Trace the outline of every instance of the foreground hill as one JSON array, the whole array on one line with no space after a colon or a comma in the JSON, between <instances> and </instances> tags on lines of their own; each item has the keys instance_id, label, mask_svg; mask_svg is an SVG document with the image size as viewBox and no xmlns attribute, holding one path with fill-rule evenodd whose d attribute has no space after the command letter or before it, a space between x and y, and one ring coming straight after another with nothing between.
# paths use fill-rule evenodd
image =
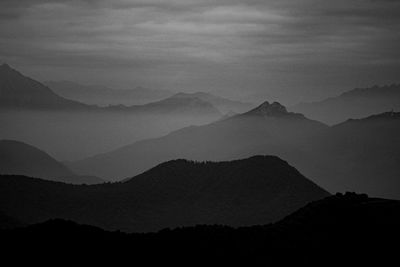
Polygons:
<instances>
[{"instance_id":1,"label":"foreground hill","mask_svg":"<svg viewBox=\"0 0 400 267\"><path fill-rule=\"evenodd\" d=\"M247 159L227 162L212 163L214 162L198 163L182 160L176 160L164 163L144 173L122 183L105 184L89 186L76 186L17 176L0 176L0 210L6 215L25 224L36 223L53 218L63 218L108 229L117 229L127 231L153 231L168 227L188 226L199 224L222 224L237 226L264 224L276 221L293 212L307 203L325 197L328 193L307 179L295 169L277 157L269 156L258 156Z\"/></svg>"},{"instance_id":2,"label":"foreground hill","mask_svg":"<svg viewBox=\"0 0 400 267\"><path fill-rule=\"evenodd\" d=\"M386 112L392 110L400 111L400 84L391 84L393 85L381 86L376 86L369 88L361 88L352 90L344 93L336 97L329 98L320 102L304 103L299 104L291 108L293 111L300 112L311 118L330 124L334 124L342 122L350 118L356 119L366 117L378 113Z\"/></svg>"},{"instance_id":3,"label":"foreground hill","mask_svg":"<svg viewBox=\"0 0 400 267\"><path fill-rule=\"evenodd\" d=\"M183 158L195 160L212 160L217 161L241 158L259 154L265 154L276 155L286 159L290 162L302 157L300 147L306 145L311 137L319 132L328 129L326 125L306 118L300 114L288 112L283 106L276 102L271 104L267 102L248 112L238 115L203 126L184 128L159 138L140 141L108 153L99 155L80 161L71 163L69 166L78 173L94 175L108 179L118 180L138 174L161 162L178 158Z\"/></svg>"},{"instance_id":4,"label":"foreground hill","mask_svg":"<svg viewBox=\"0 0 400 267\"><path fill-rule=\"evenodd\" d=\"M177 264L200 263L241 264L247 266L256 264L281 266L287 264L298 266L304 264L336 266L345 263L357 266L361 264L390 265L398 259L396 243L400 237L400 201L370 198L365 195L348 194L344 195L338 194L310 204L275 224L262 226L245 227L236 229L224 226L200 226L161 231L153 234L127 234L119 232L108 232L92 226L80 225L69 221L53 220L23 228L13 230L1 231L2 240L7 246L3 249L4 255L11 257L13 262L28 260L31 265L44 251L50 256L40 257L40 264L48 263L52 265L62 259L63 263L74 265L78 262L84 264L106 266L133 261L151 263L170 263ZM21 254L25 257L17 257Z\"/></svg>"},{"instance_id":5,"label":"foreground hill","mask_svg":"<svg viewBox=\"0 0 400 267\"><path fill-rule=\"evenodd\" d=\"M21 142L10 140L0 140L0 174L6 174L25 175L55 181L76 184L92 184L105 182L101 179L96 177L86 176L78 176L65 166L53 158L45 152L38 149L30 145Z\"/></svg>"}]
</instances>

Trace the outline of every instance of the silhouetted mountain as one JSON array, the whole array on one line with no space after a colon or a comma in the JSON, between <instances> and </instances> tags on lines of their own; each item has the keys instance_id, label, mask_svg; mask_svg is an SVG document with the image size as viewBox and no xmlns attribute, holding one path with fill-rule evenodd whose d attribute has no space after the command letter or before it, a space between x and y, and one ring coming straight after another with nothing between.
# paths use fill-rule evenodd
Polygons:
<instances>
[{"instance_id":1,"label":"silhouetted mountain","mask_svg":"<svg viewBox=\"0 0 400 267\"><path fill-rule=\"evenodd\" d=\"M135 143L105 154L101 154L81 161L70 163L69 166L78 173L94 175L108 179L119 180L140 173L161 162L178 158L183 158L197 160L228 160L246 157L259 154L266 154L275 155L287 159L290 163L295 159L302 157L299 145L307 145L310 137L327 128L324 124L310 120L298 114L286 112L284 108L278 103L270 104L266 102L249 112L231 117L227 119L203 126L189 127L173 132L163 137L141 141Z\"/></svg>"},{"instance_id":2,"label":"silhouetted mountain","mask_svg":"<svg viewBox=\"0 0 400 267\"><path fill-rule=\"evenodd\" d=\"M0 174L9 174L24 175L41 178L49 180L75 184L92 184L105 182L101 179L93 176L78 176L61 163L57 161L46 153L30 145L21 142L10 140L0 140Z\"/></svg>"},{"instance_id":3,"label":"silhouetted mountain","mask_svg":"<svg viewBox=\"0 0 400 267\"><path fill-rule=\"evenodd\" d=\"M309 148L310 152L308 154L313 155L309 162L313 162L312 166L305 166L301 170L309 176L306 177L317 177L316 181L322 186L332 191L352 191L365 192L371 195L400 199L400 137L400 113L390 112L380 114L371 116L363 119L349 120L343 123L331 127L329 131L325 132L314 139L312 144Z\"/></svg>"},{"instance_id":4,"label":"silhouetted mountain","mask_svg":"<svg viewBox=\"0 0 400 267\"><path fill-rule=\"evenodd\" d=\"M300 119L306 119L304 115L298 113L288 112L286 108L278 102L274 102L271 104L267 101L265 102L259 106L243 114L243 116L249 116L270 117L283 118Z\"/></svg>"},{"instance_id":5,"label":"silhouetted mountain","mask_svg":"<svg viewBox=\"0 0 400 267\"><path fill-rule=\"evenodd\" d=\"M118 229L128 231L153 231L168 227L188 226L199 224L222 224L237 226L264 224L276 221L291 213L311 201L326 197L328 193L307 179L295 169L277 157L269 156L256 156L248 159L215 163L211 162L199 163L182 160L175 160L161 164L144 173L122 183L104 184L88 186L69 185L19 176L0 176L0 210L6 215L28 224L40 222L52 218L61 218L102 227L106 229Z\"/></svg>"},{"instance_id":6,"label":"silhouetted mountain","mask_svg":"<svg viewBox=\"0 0 400 267\"><path fill-rule=\"evenodd\" d=\"M336 97L329 98L320 102L304 103L299 104L291 108L292 110L300 112L311 118L331 124L339 123L351 118L362 118L373 114L385 112L392 110L400 110L400 84L393 84L386 86L375 86L370 88L356 89L346 92Z\"/></svg>"},{"instance_id":7,"label":"silhouetted mountain","mask_svg":"<svg viewBox=\"0 0 400 267\"><path fill-rule=\"evenodd\" d=\"M5 257L10 257L13 263L20 263L19 260L32 264L38 263L52 265L62 258L64 264L74 265L78 262L84 265L107 266L125 264L132 261L139 262L169 264L207 264L211 263L225 264L239 264L245 266L261 265L265 266L300 265L317 266L324 265L335 266L343 264L387 266L395 263L398 257L396 244L400 237L400 203L397 201L369 198L365 195L346 194L333 196L311 203L278 223L270 225L236 228L215 225L211 226L199 225L195 227L163 230L157 233L141 234L129 234L118 232L108 232L92 226L77 224L71 221L54 220L14 230L1 231L2 241L7 245L3 250ZM44 252L48 253L46 257L36 257ZM68 250L68 257L64 254Z\"/></svg>"},{"instance_id":8,"label":"silhouetted mountain","mask_svg":"<svg viewBox=\"0 0 400 267\"><path fill-rule=\"evenodd\" d=\"M66 98L82 102L87 104L103 106L114 105L119 105L121 104L126 106L139 105L160 100L169 97L173 94L171 91L163 90L158 90L140 87L136 87L132 89L128 89L118 90L99 85L84 85L68 81L47 81L43 83L46 85L59 95Z\"/></svg>"},{"instance_id":9,"label":"silhouetted mountain","mask_svg":"<svg viewBox=\"0 0 400 267\"><path fill-rule=\"evenodd\" d=\"M223 113L234 112L240 113L250 109L253 105L250 103L241 102L228 99L208 93L202 92L197 92L195 93L179 93L174 95L173 97L178 98L197 98L212 104L214 106L220 111Z\"/></svg>"}]
</instances>

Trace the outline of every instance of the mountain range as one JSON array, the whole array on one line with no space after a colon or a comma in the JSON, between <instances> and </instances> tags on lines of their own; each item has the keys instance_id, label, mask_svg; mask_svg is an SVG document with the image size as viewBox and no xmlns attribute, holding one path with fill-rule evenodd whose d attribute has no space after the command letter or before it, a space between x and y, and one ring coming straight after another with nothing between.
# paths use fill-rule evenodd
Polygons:
<instances>
[{"instance_id":1,"label":"mountain range","mask_svg":"<svg viewBox=\"0 0 400 267\"><path fill-rule=\"evenodd\" d=\"M193 126L181 129L159 138L140 141L113 151L76 162L72 162L69 166L78 173L96 175L113 180L117 180L138 174L159 163L178 158L197 160L227 160L261 154L277 155L291 162L292 158L287 156L300 151L296 148L301 143L306 144L309 137L329 127L319 122L310 120L299 114L287 112L283 106L276 102L271 104L266 102L258 107L248 112L241 114L203 126ZM301 157L301 153L296 156Z\"/></svg>"},{"instance_id":2,"label":"mountain range","mask_svg":"<svg viewBox=\"0 0 400 267\"><path fill-rule=\"evenodd\" d=\"M304 115L287 111L285 107L277 103L265 103L248 112L230 117L207 125L188 127L159 138L144 140L112 151L69 164L72 169L78 173L94 175L113 180L118 180L140 173L153 166L164 161L179 158L183 158L195 160L230 160L260 154L276 155L288 161L308 177L331 192L350 191L364 192L376 196L400 199L399 169L398 164L400 160L400 126L399 113L391 112L356 120L349 120L344 123L330 127L319 122L308 119Z\"/></svg>"},{"instance_id":3,"label":"mountain range","mask_svg":"<svg viewBox=\"0 0 400 267\"><path fill-rule=\"evenodd\" d=\"M243 112L251 108L252 104L239 101L235 101L208 93L203 92L187 93L175 93L165 90L158 90L140 87L136 87L132 89L122 89L118 90L98 85L84 85L68 81L47 81L43 83L53 90L57 94L68 99L75 100L83 103L102 106L117 105L131 106L134 105L143 105L147 103L156 102L169 97L191 99L197 98L209 103L218 109L221 113L225 114L229 112Z\"/></svg>"},{"instance_id":4,"label":"mountain range","mask_svg":"<svg viewBox=\"0 0 400 267\"><path fill-rule=\"evenodd\" d=\"M90 184L103 183L105 180L92 176L80 176L71 171L70 169L59 162L43 151L30 145L21 142L10 140L0 140L0 174L27 175L33 177L42 178L48 180L74 184Z\"/></svg>"},{"instance_id":5,"label":"mountain range","mask_svg":"<svg viewBox=\"0 0 400 267\"><path fill-rule=\"evenodd\" d=\"M375 86L368 88L359 88L348 91L338 96L329 98L318 102L302 103L295 105L289 109L302 113L311 118L330 124L335 124L340 123L350 118L356 119L366 117L374 114L392 111L400 111L400 84L390 84L392 85L379 86Z\"/></svg>"},{"instance_id":6,"label":"mountain range","mask_svg":"<svg viewBox=\"0 0 400 267\"><path fill-rule=\"evenodd\" d=\"M216 119L222 116L220 112L211 104L199 98L193 97L188 97L184 98L172 96L162 100L141 105L134 105L130 106L120 105L114 105L105 107L101 107L96 105L89 105L73 100L67 99L56 94L48 87L37 81L25 76L19 72L13 69L7 64L0 65L0 104L2 109L21 109L70 111L113 112L135 113L139 114L143 113L168 114L182 114L198 116L205 115L213 115Z\"/></svg>"},{"instance_id":7,"label":"mountain range","mask_svg":"<svg viewBox=\"0 0 400 267\"><path fill-rule=\"evenodd\" d=\"M36 223L53 218L61 218L101 227L106 229L141 232L154 231L169 227L187 226L201 224L224 224L234 226L265 224L276 221L295 211L309 202L329 195L327 192L306 178L286 162L274 156L255 156L247 159L225 162L195 162L184 160L175 160L163 163L141 174L122 182L87 186L79 186L53 182L21 176L0 176L0 212L24 224Z\"/></svg>"}]
</instances>

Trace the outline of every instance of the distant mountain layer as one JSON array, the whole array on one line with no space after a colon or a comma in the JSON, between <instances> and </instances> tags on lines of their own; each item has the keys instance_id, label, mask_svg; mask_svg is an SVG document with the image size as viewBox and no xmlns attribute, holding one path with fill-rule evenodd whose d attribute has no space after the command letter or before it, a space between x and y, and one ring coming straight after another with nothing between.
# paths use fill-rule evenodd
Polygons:
<instances>
[{"instance_id":1,"label":"distant mountain layer","mask_svg":"<svg viewBox=\"0 0 400 267\"><path fill-rule=\"evenodd\" d=\"M276 221L293 212L311 201L326 197L328 193L307 179L284 161L272 156L256 156L248 159L215 163L211 162L199 163L183 160L175 160L161 164L140 175L134 177L122 183L106 184L90 186L75 186L18 176L0 176L0 210L10 217L27 224L40 222L52 218L62 218L110 229L118 229L126 231L154 231L169 227L187 226L199 224L222 224L237 226L264 224Z\"/></svg>"},{"instance_id":2,"label":"distant mountain layer","mask_svg":"<svg viewBox=\"0 0 400 267\"><path fill-rule=\"evenodd\" d=\"M311 203L277 223L269 225L246 227L236 229L225 226L200 226L161 231L157 233L143 234L129 234L118 232L110 232L88 225L79 225L73 222L57 219L19 229L0 231L3 243L8 245L3 248L3 260L8 258L18 265L22 261L27 263L53 266L56 261L62 259L64 264L74 265L78 262L99 266L123 265L127 262L139 262L167 264L186 264L191 263L207 265L211 262L223 265L234 265L253 266L257 265L268 266L297 265L318 266L326 262L328 266L339 266L344 263L356 266L363 265L390 266L398 259L397 246L395 246L400 237L400 201L370 198L365 195L346 194L333 196ZM50 256L36 257L45 251ZM68 250L68 257L64 256Z\"/></svg>"},{"instance_id":3,"label":"distant mountain layer","mask_svg":"<svg viewBox=\"0 0 400 267\"><path fill-rule=\"evenodd\" d=\"M77 173L94 175L114 180L121 179L140 173L157 164L171 159L182 158L198 160L230 160L260 154L276 155L286 160L315 182L331 192L344 191L365 192L374 196L400 199L400 170L399 166L400 158L400 124L399 113L389 112L358 120L350 120L344 123L331 127L309 119L301 114L289 112L279 103L265 103L248 112L241 114L203 126L185 128L159 138L140 141L113 151L75 162L69 165Z\"/></svg>"},{"instance_id":4,"label":"distant mountain layer","mask_svg":"<svg viewBox=\"0 0 400 267\"><path fill-rule=\"evenodd\" d=\"M118 90L98 85L84 85L68 81L47 81L43 83L54 91L54 92L63 97L88 104L101 106L116 105L123 105L128 106L135 105L139 105L160 100L172 96L172 92L165 90L160 90L138 87L131 89Z\"/></svg>"},{"instance_id":5,"label":"distant mountain layer","mask_svg":"<svg viewBox=\"0 0 400 267\"><path fill-rule=\"evenodd\" d=\"M244 112L252 108L254 104L250 103L247 103L238 101L234 101L229 99L213 95L213 94L202 92L198 92L194 93L179 93L174 95L174 97L179 98L197 98L209 103L210 103L217 108L221 113L225 114L233 112L238 113Z\"/></svg>"},{"instance_id":6,"label":"distant mountain layer","mask_svg":"<svg viewBox=\"0 0 400 267\"><path fill-rule=\"evenodd\" d=\"M400 84L393 84L386 86L376 86L369 88L359 89L355 89L344 93L339 96L330 98L319 102L306 103L302 103L292 107L291 109L295 111L300 112L311 118L330 124L334 124L339 123L351 118L355 119L365 117L373 114L391 111L391 110L400 111Z\"/></svg>"},{"instance_id":7,"label":"distant mountain layer","mask_svg":"<svg viewBox=\"0 0 400 267\"><path fill-rule=\"evenodd\" d=\"M0 174L25 175L49 180L75 184L92 184L105 182L101 179L93 176L78 176L61 163L57 161L46 153L32 146L21 142L9 140L0 140Z\"/></svg>"},{"instance_id":8,"label":"distant mountain layer","mask_svg":"<svg viewBox=\"0 0 400 267\"><path fill-rule=\"evenodd\" d=\"M108 88L103 86L91 85L82 85L77 83L66 81L48 81L43 83L61 96L88 104L93 104L102 106L115 105L123 105L127 106L138 105L142 105L151 102L155 102L168 97L191 99L195 98L211 104L218 109L221 113L236 112L243 112L251 108L253 104L235 101L204 92L188 93L180 93L174 94L170 91L162 90L157 90L139 87L127 90L117 90Z\"/></svg>"},{"instance_id":9,"label":"distant mountain layer","mask_svg":"<svg viewBox=\"0 0 400 267\"><path fill-rule=\"evenodd\" d=\"M64 98L56 94L49 88L39 82L25 76L13 69L8 64L2 64L0 68L0 108L5 109L64 110L73 111L112 112L146 113L161 114L180 114L198 116L210 115L215 117L215 119L220 118L222 115L212 104L199 98L183 98L171 97L158 101L142 105L134 105L130 106L120 105L116 105L104 107L100 107L95 105L89 105Z\"/></svg>"}]
</instances>

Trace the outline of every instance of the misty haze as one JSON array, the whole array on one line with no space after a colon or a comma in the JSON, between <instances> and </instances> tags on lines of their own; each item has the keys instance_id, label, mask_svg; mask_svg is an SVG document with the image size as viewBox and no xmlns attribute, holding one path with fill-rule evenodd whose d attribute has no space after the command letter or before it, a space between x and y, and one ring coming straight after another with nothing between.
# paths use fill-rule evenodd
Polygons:
<instances>
[{"instance_id":1,"label":"misty haze","mask_svg":"<svg viewBox=\"0 0 400 267\"><path fill-rule=\"evenodd\" d=\"M5 246L2 256L16 265L56 265L117 266L142 262L193 265L197 263L239 264L243 265L362 264L387 265L397 259L397 244L400 239L400 52L400 2L383 0L305 0L225 1L193 0L1 0L0 5L0 238Z\"/></svg>"}]
</instances>

